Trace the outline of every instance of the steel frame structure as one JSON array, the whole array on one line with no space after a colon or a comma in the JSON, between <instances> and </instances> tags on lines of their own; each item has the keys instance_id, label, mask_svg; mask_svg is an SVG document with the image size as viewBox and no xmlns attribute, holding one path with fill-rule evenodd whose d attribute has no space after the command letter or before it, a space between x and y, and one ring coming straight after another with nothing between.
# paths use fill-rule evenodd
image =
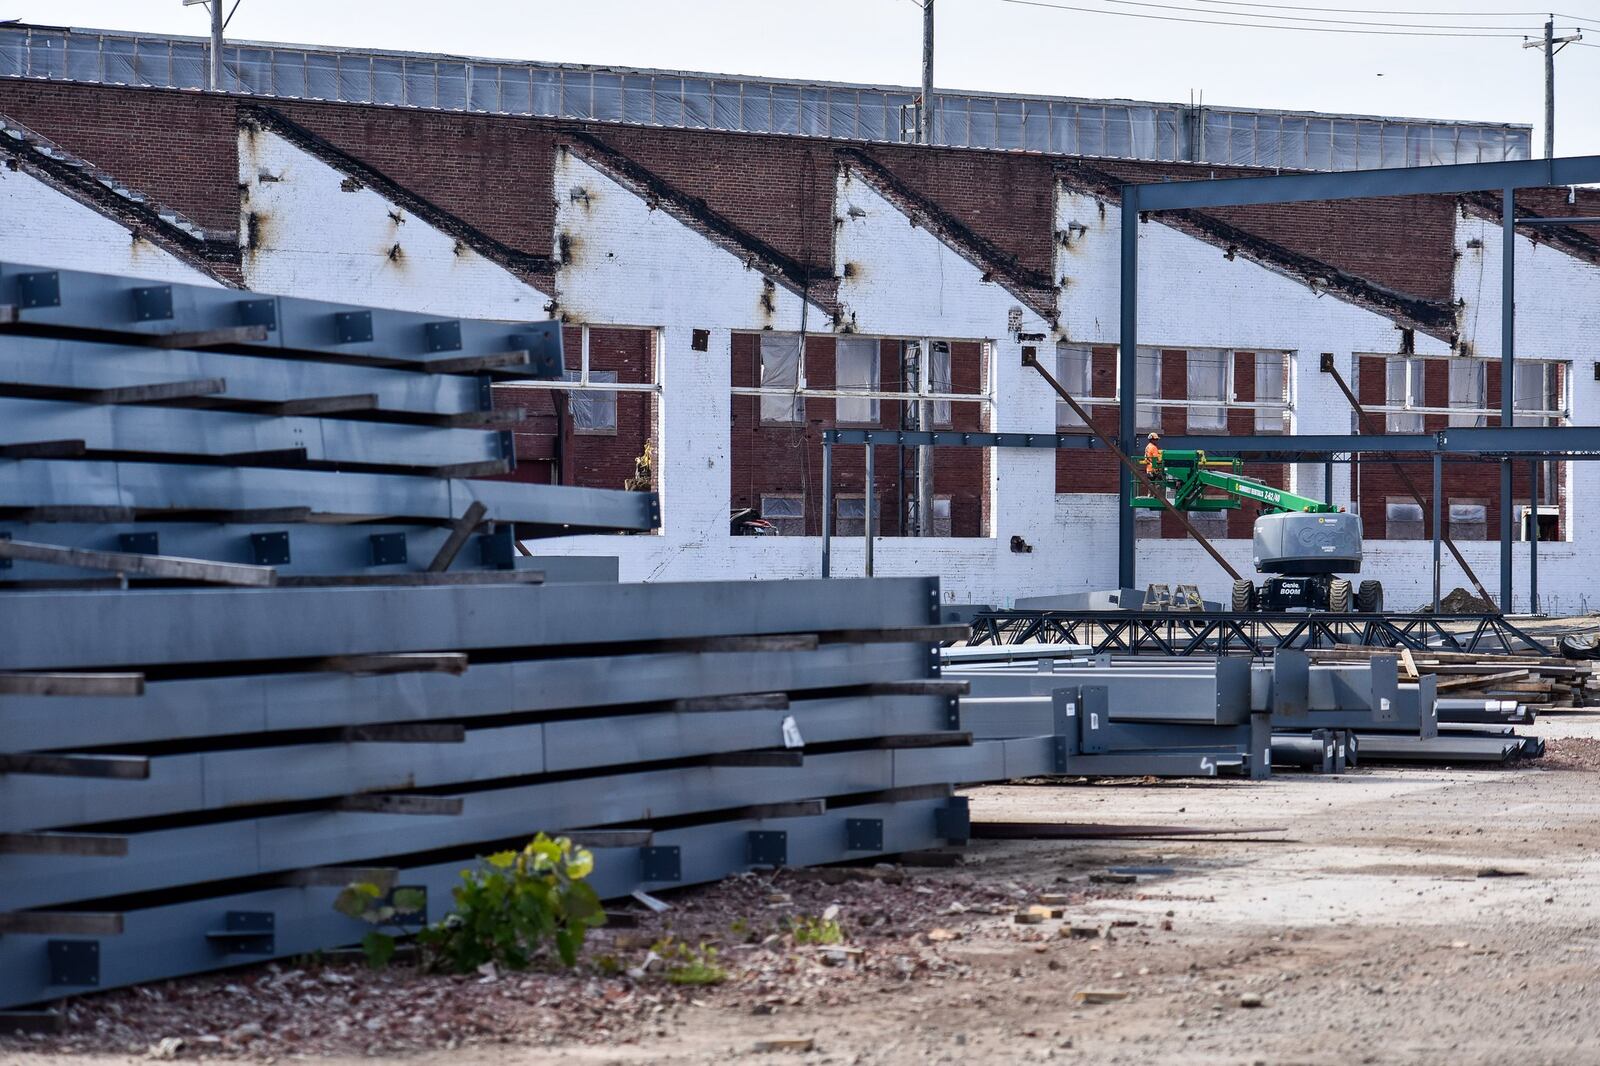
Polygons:
<instances>
[{"instance_id":1,"label":"steel frame structure","mask_svg":"<svg viewBox=\"0 0 1600 1066\"><path fill-rule=\"evenodd\" d=\"M1007 645L1033 642L1086 644L1096 652L1171 656L1268 655L1277 650L1359 645L1423 650L1445 648L1456 651L1555 654L1550 647L1498 614L1465 615L1328 613L1142 612L1138 611L994 610L979 612L972 621L971 645ZM1455 632L1446 626L1466 624L1466 632Z\"/></svg>"},{"instance_id":2,"label":"steel frame structure","mask_svg":"<svg viewBox=\"0 0 1600 1066\"><path fill-rule=\"evenodd\" d=\"M1502 198L1501 387L1502 397L1501 428L1470 431L1485 434L1515 431L1513 406L1515 358L1515 262L1517 222L1515 195L1516 189L1600 182L1600 155L1510 162L1465 164L1323 174L1313 173L1128 185L1121 188L1119 380L1136 382L1138 341L1138 240L1141 215L1165 211L1329 201L1368 197L1464 193L1499 190ZM1500 596L1502 611L1509 611L1512 593L1512 470L1508 461L1501 464ZM1130 508L1119 512L1118 586L1135 587L1135 518ZM1134 448L1137 425L1137 397L1125 389L1119 405L1118 441L1125 452ZM1120 475L1120 498L1132 499L1133 479L1125 469ZM1492 436L1479 451L1493 451Z\"/></svg>"}]
</instances>

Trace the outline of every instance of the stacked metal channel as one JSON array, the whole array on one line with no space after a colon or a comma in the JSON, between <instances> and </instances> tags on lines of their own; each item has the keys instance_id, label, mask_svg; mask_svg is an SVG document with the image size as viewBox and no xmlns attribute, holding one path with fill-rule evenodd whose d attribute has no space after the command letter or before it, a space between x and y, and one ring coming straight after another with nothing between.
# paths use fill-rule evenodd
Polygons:
<instances>
[{"instance_id":1,"label":"stacked metal channel","mask_svg":"<svg viewBox=\"0 0 1600 1066\"><path fill-rule=\"evenodd\" d=\"M965 837L965 811L950 785L1042 771L1049 743L1037 738L976 744L961 726L956 685L939 677L936 579L630 585L607 581L545 581L508 547L512 539L567 530L643 531L656 525L653 495L463 480L492 459L496 430L473 429L488 408L481 358L513 351L500 365L521 376L559 374L559 348L541 350L535 327L470 323L28 268L0 267L0 296L11 324L0 336L0 423L16 448L0 460L0 494L14 559L0 594L0 1007L356 942L366 929L331 909L339 888L354 879L427 889L430 920L443 916L459 871L479 855L544 832L574 832L598 854L593 881L605 897L706 880L753 867L829 862L925 848ZM202 421L220 415L254 420L246 440ZM378 532L403 534L404 557L378 556ZM150 428L119 423L125 410L156 419ZM227 406L172 406L178 399L225 399Z\"/></svg>"}]
</instances>

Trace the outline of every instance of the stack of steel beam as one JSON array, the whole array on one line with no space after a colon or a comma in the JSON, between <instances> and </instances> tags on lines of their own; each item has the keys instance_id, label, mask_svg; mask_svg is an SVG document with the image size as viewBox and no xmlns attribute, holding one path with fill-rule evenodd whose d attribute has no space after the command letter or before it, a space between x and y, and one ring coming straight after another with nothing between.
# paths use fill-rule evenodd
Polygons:
<instances>
[{"instance_id":1,"label":"stack of steel beam","mask_svg":"<svg viewBox=\"0 0 1600 1066\"><path fill-rule=\"evenodd\" d=\"M972 694L963 700L964 719L978 737L1050 734L1058 740L1058 773L1172 775L1243 773L1264 778L1273 765L1339 772L1358 761L1441 762L1504 761L1543 754L1538 739L1516 735L1511 725L1526 718L1513 701L1438 701L1433 674L1402 682L1399 661L1392 655L1364 656L1360 662L1313 663L1305 654L1281 649L1270 661L1090 657L993 662L947 661L946 678L968 680Z\"/></svg>"},{"instance_id":2,"label":"stack of steel beam","mask_svg":"<svg viewBox=\"0 0 1600 1066\"><path fill-rule=\"evenodd\" d=\"M940 624L937 579L619 585L613 566L572 561L561 580L541 581L556 565L515 555L522 538L572 531L648 532L657 522L653 494L464 480L506 468L506 440L486 423L492 375L557 376L562 360L553 328L465 322L63 272L0 266L0 538L0 717L0 1007L357 942L366 928L333 910L333 897L353 879L424 888L435 920L473 857L549 832L571 832L597 852L593 882L604 897L701 881L752 868L871 858L965 839L965 807L951 785L1043 772L1051 749L1047 737L974 742L961 725L956 683L941 680L936 644L960 631Z\"/></svg>"},{"instance_id":3,"label":"stack of steel beam","mask_svg":"<svg viewBox=\"0 0 1600 1066\"><path fill-rule=\"evenodd\" d=\"M126 582L203 581L250 584L466 583L480 576L438 576L471 568L540 571L554 581L614 578L614 563L521 558L517 546L524 539L586 531L649 532L659 524L654 494L474 480L513 469L511 425L490 404L496 379L556 379L564 373L557 323L492 323L0 263L0 542L0 587ZM246 568L178 566L171 559L201 560Z\"/></svg>"}]
</instances>

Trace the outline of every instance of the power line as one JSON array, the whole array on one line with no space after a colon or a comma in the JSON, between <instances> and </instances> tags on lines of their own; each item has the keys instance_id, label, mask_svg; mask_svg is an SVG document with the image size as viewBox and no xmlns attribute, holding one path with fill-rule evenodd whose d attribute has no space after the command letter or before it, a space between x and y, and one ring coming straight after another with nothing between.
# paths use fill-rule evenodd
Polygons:
<instances>
[{"instance_id":1,"label":"power line","mask_svg":"<svg viewBox=\"0 0 1600 1066\"><path fill-rule=\"evenodd\" d=\"M1382 30L1378 29L1338 28L1323 26L1278 25L1271 23L1224 21L1095 8L1035 0L1001 0L1001 2L1016 5L1092 14L1191 24L1271 30L1383 36L1526 40L1528 33L1435 31L1415 29ZM1171 5L1138 3L1136 6L1205 13L1192 8L1176 7ZM1105 0L1105 2L1135 4L1135 0Z\"/></svg>"},{"instance_id":2,"label":"power line","mask_svg":"<svg viewBox=\"0 0 1600 1066\"><path fill-rule=\"evenodd\" d=\"M1412 23L1382 21L1333 19L1308 16L1260 14L1253 12L1217 12L1235 17L1295 22L1309 22L1338 25L1367 26L1386 28L1453 29L1479 31L1506 30L1533 30L1542 31L1542 22L1536 26L1521 25L1511 26L1484 26L1465 24ZM1209 15L1213 13L1183 5L1149 2L1149 0L1101 0L1101 2L1122 6L1153 8Z\"/></svg>"},{"instance_id":3,"label":"power line","mask_svg":"<svg viewBox=\"0 0 1600 1066\"><path fill-rule=\"evenodd\" d=\"M1533 11L1500 11L1492 12L1438 11L1327 7L1322 5L1300 5L1276 3L1252 2L1245 0L1194 0L1198 3L1226 6L1308 11L1326 13L1366 14L1404 16L1440 16L1478 18L1501 17L1545 17L1551 13L1562 19L1577 21L1578 17L1559 12ZM1236 14L1231 11L1224 14Z\"/></svg>"}]
</instances>

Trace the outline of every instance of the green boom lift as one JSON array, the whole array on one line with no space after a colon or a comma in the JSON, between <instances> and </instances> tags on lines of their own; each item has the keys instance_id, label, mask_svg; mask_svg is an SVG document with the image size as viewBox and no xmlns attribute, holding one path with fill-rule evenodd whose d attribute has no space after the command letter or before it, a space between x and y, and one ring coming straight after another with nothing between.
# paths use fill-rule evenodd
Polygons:
<instances>
[{"instance_id":1,"label":"green boom lift","mask_svg":"<svg viewBox=\"0 0 1600 1066\"><path fill-rule=\"evenodd\" d=\"M1241 509L1246 501L1261 508L1253 529L1253 561L1257 572L1275 575L1258 586L1247 580L1234 581L1232 604L1234 611L1309 609L1350 612L1352 604L1352 583L1338 574L1360 572L1362 559L1362 530L1359 516L1332 505L1282 490L1242 474L1243 460L1232 457L1213 457L1202 451L1167 450L1152 466L1151 482L1166 491L1172 507L1188 512L1222 512ZM1383 611L1382 583L1367 579L1354 592L1355 610L1371 613ZM1134 508L1162 509L1162 501L1148 495L1133 498Z\"/></svg>"}]
</instances>

